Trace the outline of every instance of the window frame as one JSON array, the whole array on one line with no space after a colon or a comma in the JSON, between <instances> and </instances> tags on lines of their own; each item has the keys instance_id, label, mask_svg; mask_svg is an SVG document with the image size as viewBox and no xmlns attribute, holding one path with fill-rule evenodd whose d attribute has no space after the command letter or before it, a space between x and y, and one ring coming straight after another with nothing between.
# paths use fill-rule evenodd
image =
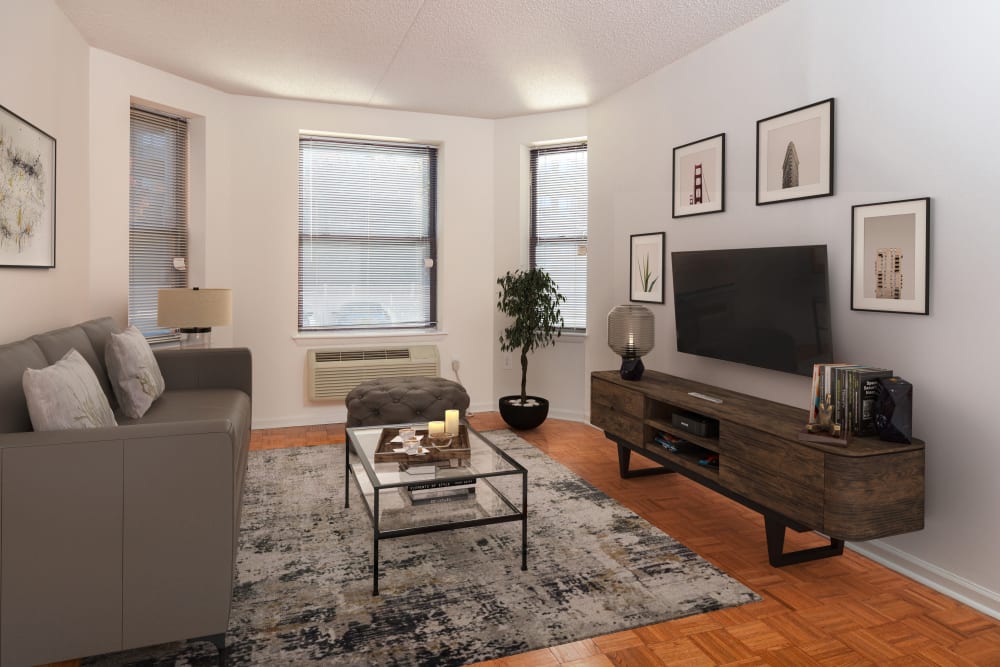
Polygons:
<instances>
[{"instance_id":1,"label":"window frame","mask_svg":"<svg viewBox=\"0 0 1000 667\"><path fill-rule=\"evenodd\" d=\"M299 178L297 282L297 334L302 335L366 334L375 336L409 331L413 332L436 331L438 327L437 309L438 305L437 280L438 246L437 232L439 147L434 144L347 137L304 132L299 134ZM303 201L305 187L303 169L303 152L307 146L315 144L370 146L377 149L398 149L415 154L425 153L427 157L427 209L425 213L427 225L425 235L409 237L387 235L383 238L390 245L393 239L408 238L426 245L430 266L424 266L429 273L427 284L427 319L421 322L387 323L383 326L370 323L363 323L355 325L305 325L303 259L304 241L326 236L333 242L337 239L359 241L372 239L371 235L308 234L304 228Z\"/></svg>"},{"instance_id":2,"label":"window frame","mask_svg":"<svg viewBox=\"0 0 1000 667\"><path fill-rule=\"evenodd\" d=\"M189 118L140 104L130 103L130 132L129 233L128 323L137 327L151 344L177 342L181 336L174 329L156 326L148 326L149 317L140 317L134 307L140 306L133 297L136 283L145 275L147 279L155 278L157 268L145 262L153 261L148 250L171 250L172 264L165 271L175 279L160 282L155 288L186 288L189 284L190 260L190 207L191 131ZM162 154L164 162L175 161L175 167L169 177L164 176L160 184L171 185L169 200L162 208L180 214L173 218L161 214L160 220L172 222L171 228L137 224L138 197L142 194L137 182L144 172L136 170L135 124L138 119L148 128L157 127L173 132L171 139L173 147ZM177 269L173 263L178 257L183 259L185 269ZM157 300L155 294L152 298L153 305ZM151 299L147 296L142 305Z\"/></svg>"},{"instance_id":3,"label":"window frame","mask_svg":"<svg viewBox=\"0 0 1000 667\"><path fill-rule=\"evenodd\" d=\"M577 247L583 246L589 248L589 210L588 210L587 233L582 237L567 236L555 241L548 241L538 235L537 203L538 189L537 157L544 154L578 152L588 153L589 149L587 140L576 140L563 143L549 143L529 147L529 268L541 268L547 271L546 267L538 265L536 251L539 244L554 243L568 244L574 241ZM586 335L587 331L588 307L588 285L585 279L583 310L583 326L564 326L563 333ZM589 261L584 275L589 275Z\"/></svg>"}]
</instances>

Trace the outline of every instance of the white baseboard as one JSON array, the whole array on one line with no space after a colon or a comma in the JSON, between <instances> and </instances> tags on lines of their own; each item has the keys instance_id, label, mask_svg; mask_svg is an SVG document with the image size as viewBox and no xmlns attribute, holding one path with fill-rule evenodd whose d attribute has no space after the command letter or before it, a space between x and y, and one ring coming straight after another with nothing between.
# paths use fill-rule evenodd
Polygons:
<instances>
[{"instance_id":1,"label":"white baseboard","mask_svg":"<svg viewBox=\"0 0 1000 667\"><path fill-rule=\"evenodd\" d=\"M880 540L875 540L870 542L846 544L848 548L906 576L994 618L1000 619L1000 593L985 588L960 576L891 546Z\"/></svg>"},{"instance_id":2,"label":"white baseboard","mask_svg":"<svg viewBox=\"0 0 1000 667\"><path fill-rule=\"evenodd\" d=\"M346 418L335 419L340 414L335 412L322 416L313 413L289 417L259 419L252 422L252 429L264 429L306 426L329 423L343 422ZM567 410L550 410L549 417L556 419L587 423L589 417L582 412ZM472 414L487 412L496 412L498 408L495 403L480 403L470 406L467 411ZM341 411L347 411L342 406Z\"/></svg>"}]
</instances>

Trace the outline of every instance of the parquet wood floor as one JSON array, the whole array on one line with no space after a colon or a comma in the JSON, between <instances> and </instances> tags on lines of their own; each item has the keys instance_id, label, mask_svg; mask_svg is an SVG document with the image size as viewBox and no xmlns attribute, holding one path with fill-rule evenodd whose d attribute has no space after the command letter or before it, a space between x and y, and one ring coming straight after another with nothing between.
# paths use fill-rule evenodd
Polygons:
<instances>
[{"instance_id":1,"label":"parquet wood floor","mask_svg":"<svg viewBox=\"0 0 1000 667\"><path fill-rule=\"evenodd\" d=\"M776 569L768 564L761 516L680 476L660 475L623 480L618 477L616 447L598 430L586 424L550 419L536 430L518 434L761 595L761 602L548 648L483 663L478 667L696 667L720 665L805 667L810 666L1000 666L1000 622L852 552L833 558ZM343 425L262 430L252 433L252 450L344 442ZM507 427L496 412L471 416L470 423L480 431ZM822 545L819 536L788 532L786 550ZM633 457L633 467L644 465L642 457ZM75 667L75 662L59 663L59 667Z\"/></svg>"}]
</instances>

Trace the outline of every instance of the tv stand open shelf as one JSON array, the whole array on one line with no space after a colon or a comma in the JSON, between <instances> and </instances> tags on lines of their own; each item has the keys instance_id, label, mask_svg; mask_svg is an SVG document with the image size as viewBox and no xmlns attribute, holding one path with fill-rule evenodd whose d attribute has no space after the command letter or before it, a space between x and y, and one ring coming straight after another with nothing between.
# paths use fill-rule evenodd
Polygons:
<instances>
[{"instance_id":1,"label":"tv stand open shelf","mask_svg":"<svg viewBox=\"0 0 1000 667\"><path fill-rule=\"evenodd\" d=\"M884 442L876 438L854 438L847 447L801 442L797 436L809 417L804 410L649 370L640 381L624 381L616 371L600 371L592 374L591 422L618 446L620 476L624 478L669 472L679 473L764 515L769 561L775 567L841 554L845 540L862 541L923 529L924 485L924 443L917 440L909 444ZM669 451L654 440L658 431L671 434L718 454L718 467L701 465L695 456ZM692 413L719 421L718 437L698 436L672 426L672 415L677 412ZM819 531L831 539L828 546L788 553L783 552L785 529ZM634 452L659 463L661 467L629 470L630 456ZM720 404L689 395L691 391L723 399Z\"/></svg>"}]
</instances>

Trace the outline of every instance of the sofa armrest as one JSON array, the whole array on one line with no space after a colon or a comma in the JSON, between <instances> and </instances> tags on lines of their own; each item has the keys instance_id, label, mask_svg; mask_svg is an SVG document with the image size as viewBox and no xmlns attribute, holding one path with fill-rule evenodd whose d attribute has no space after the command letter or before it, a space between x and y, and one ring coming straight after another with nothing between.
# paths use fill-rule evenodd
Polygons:
<instances>
[{"instance_id":1,"label":"sofa armrest","mask_svg":"<svg viewBox=\"0 0 1000 667\"><path fill-rule=\"evenodd\" d=\"M225 348L179 349L172 348L153 351L168 389L203 389L226 388L241 390L252 397L252 360L250 350L246 348Z\"/></svg>"}]
</instances>

